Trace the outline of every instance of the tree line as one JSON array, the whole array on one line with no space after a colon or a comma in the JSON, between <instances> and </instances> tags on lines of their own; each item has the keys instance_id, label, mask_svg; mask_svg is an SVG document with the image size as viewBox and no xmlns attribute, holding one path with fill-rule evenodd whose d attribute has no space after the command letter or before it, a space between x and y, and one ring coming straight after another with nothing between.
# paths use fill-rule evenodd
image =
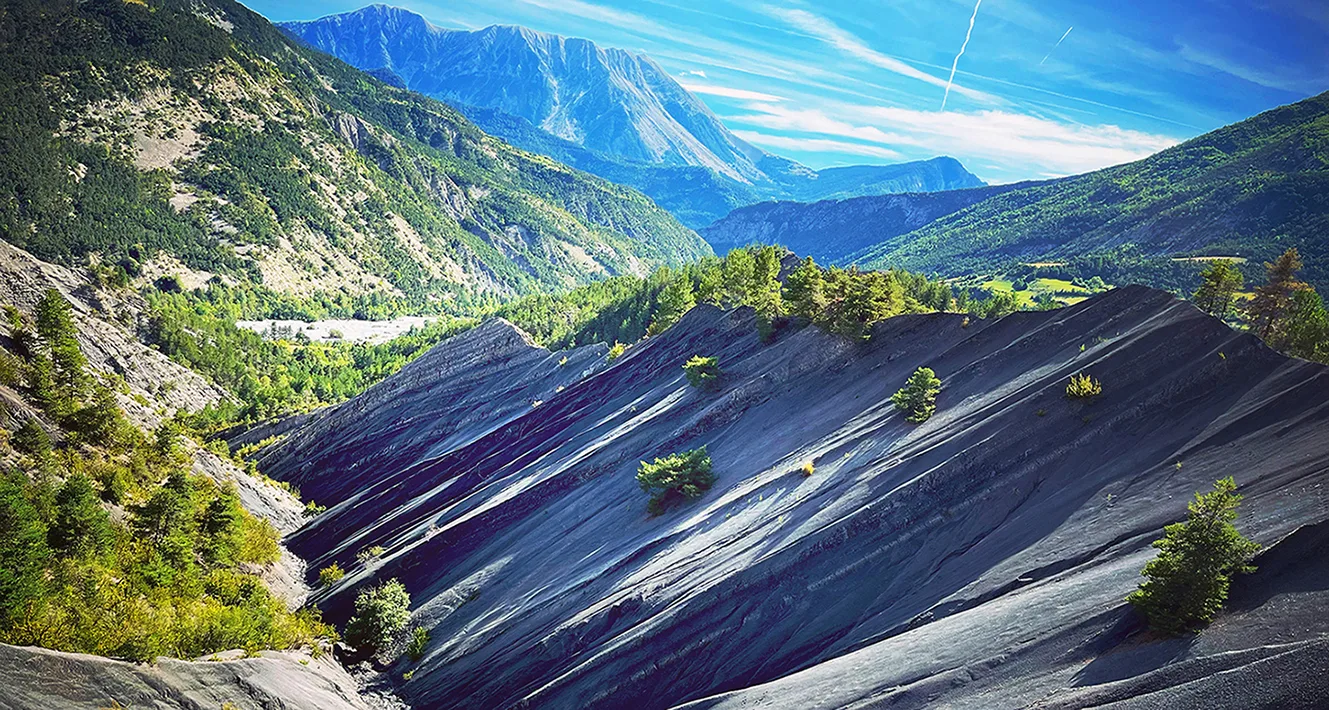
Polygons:
<instances>
[{"instance_id":1,"label":"tree line","mask_svg":"<svg viewBox=\"0 0 1329 710\"><path fill-rule=\"evenodd\" d=\"M1303 263L1297 249L1291 247L1274 261L1265 263L1266 278L1265 283L1255 287L1249 299L1240 294L1244 284L1243 275L1231 260L1216 260L1201 274L1201 283L1192 297L1192 302L1201 309L1217 317L1240 324L1271 346L1293 356L1329 364L1329 315L1322 298L1311 286L1298 278Z\"/></svg>"}]
</instances>

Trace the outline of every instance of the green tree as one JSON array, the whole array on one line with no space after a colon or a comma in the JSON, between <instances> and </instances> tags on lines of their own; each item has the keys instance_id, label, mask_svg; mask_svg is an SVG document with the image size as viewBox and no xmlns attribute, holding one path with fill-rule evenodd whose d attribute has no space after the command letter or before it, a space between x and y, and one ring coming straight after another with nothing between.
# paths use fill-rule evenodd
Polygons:
<instances>
[{"instance_id":1,"label":"green tree","mask_svg":"<svg viewBox=\"0 0 1329 710\"><path fill-rule=\"evenodd\" d=\"M26 477L16 471L0 475L0 633L8 628L24 615L28 606L41 600L45 593L45 568L50 556L47 540L47 530L39 512L28 498Z\"/></svg>"},{"instance_id":2,"label":"green tree","mask_svg":"<svg viewBox=\"0 0 1329 710\"><path fill-rule=\"evenodd\" d=\"M827 306L822 270L811 256L805 258L799 266L792 270L785 282L785 300L788 304L791 314L811 322L819 319Z\"/></svg>"},{"instance_id":3,"label":"green tree","mask_svg":"<svg viewBox=\"0 0 1329 710\"><path fill-rule=\"evenodd\" d=\"M1145 565L1142 574L1147 579L1126 599L1146 617L1152 629L1164 634L1175 635L1194 630L1210 622L1217 614L1226 600L1232 575L1255 571L1248 561L1261 549L1258 544L1246 538L1233 526L1242 497L1237 494L1235 481L1230 477L1215 482L1213 492L1198 494L1189 505L1186 521L1165 526L1164 537L1152 543L1159 551L1157 556Z\"/></svg>"},{"instance_id":4,"label":"green tree","mask_svg":"<svg viewBox=\"0 0 1329 710\"><path fill-rule=\"evenodd\" d=\"M820 324L832 332L856 338L868 338L868 329L872 324L898 314L904 310L904 292L900 283L891 275L880 272L860 272L855 266L847 270L832 268L826 274L826 289L829 303Z\"/></svg>"},{"instance_id":5,"label":"green tree","mask_svg":"<svg viewBox=\"0 0 1329 710\"><path fill-rule=\"evenodd\" d=\"M648 333L652 335L657 334L671 326L696 305L691 278L684 274L680 274L671 279L660 295L657 308Z\"/></svg>"},{"instance_id":6,"label":"green tree","mask_svg":"<svg viewBox=\"0 0 1329 710\"><path fill-rule=\"evenodd\" d=\"M695 499L699 497L713 485L715 478L712 472L711 460L704 445L700 448L655 459L654 463L640 462L636 478L642 490L650 494L647 511L653 515L661 513L671 498Z\"/></svg>"},{"instance_id":7,"label":"green tree","mask_svg":"<svg viewBox=\"0 0 1329 710\"><path fill-rule=\"evenodd\" d=\"M105 552L111 541L111 530L108 512L101 506L98 494L89 478L81 473L70 476L60 488L56 496L55 518L48 532L48 543L53 550L74 556L87 556Z\"/></svg>"},{"instance_id":8,"label":"green tree","mask_svg":"<svg viewBox=\"0 0 1329 710\"><path fill-rule=\"evenodd\" d=\"M756 267L755 260L751 252L746 249L733 249L724 258L722 266L725 301L731 305L750 305L752 301L752 289Z\"/></svg>"},{"instance_id":9,"label":"green tree","mask_svg":"<svg viewBox=\"0 0 1329 710\"><path fill-rule=\"evenodd\" d=\"M114 392L106 387L98 384L93 387L92 401L87 405L76 410L67 420L67 424L70 429L82 435L85 439L106 443L116 442L120 438L125 425Z\"/></svg>"},{"instance_id":10,"label":"green tree","mask_svg":"<svg viewBox=\"0 0 1329 710\"><path fill-rule=\"evenodd\" d=\"M66 404L56 385L53 367L50 359L44 351L34 351L29 361L27 371L27 382L33 400L43 411L52 416L60 416Z\"/></svg>"},{"instance_id":11,"label":"green tree","mask_svg":"<svg viewBox=\"0 0 1329 710\"><path fill-rule=\"evenodd\" d=\"M391 579L382 585L362 591L355 600L355 612L346 627L346 640L358 649L371 653L377 653L387 647L398 632L405 627L410 617L410 597L403 584L398 579Z\"/></svg>"},{"instance_id":12,"label":"green tree","mask_svg":"<svg viewBox=\"0 0 1329 710\"><path fill-rule=\"evenodd\" d=\"M1320 295L1310 288L1296 291L1292 298L1287 319L1282 335L1282 346L1291 355L1314 361L1329 363L1329 314Z\"/></svg>"},{"instance_id":13,"label":"green tree","mask_svg":"<svg viewBox=\"0 0 1329 710\"><path fill-rule=\"evenodd\" d=\"M757 250L754 257L753 280L749 290L749 297L756 312L758 329L763 341L769 341L774 334L774 322L785 313L782 297L782 286L778 278L781 266L780 251L772 246L765 246Z\"/></svg>"},{"instance_id":14,"label":"green tree","mask_svg":"<svg viewBox=\"0 0 1329 710\"><path fill-rule=\"evenodd\" d=\"M200 520L200 531L203 536L202 550L204 559L211 565L230 566L236 562L243 538L244 513L233 485L229 485L217 493L208 503Z\"/></svg>"},{"instance_id":15,"label":"green tree","mask_svg":"<svg viewBox=\"0 0 1329 710\"><path fill-rule=\"evenodd\" d=\"M12 444L16 451L40 460L45 458L51 453L52 447L51 441L44 428L33 418L28 418L11 437Z\"/></svg>"},{"instance_id":16,"label":"green tree","mask_svg":"<svg viewBox=\"0 0 1329 710\"><path fill-rule=\"evenodd\" d=\"M703 262L699 277L696 297L697 303L705 303L718 306L723 304L724 295L724 278L722 264L714 262Z\"/></svg>"},{"instance_id":17,"label":"green tree","mask_svg":"<svg viewBox=\"0 0 1329 710\"><path fill-rule=\"evenodd\" d=\"M1194 293L1192 300L1197 307L1219 318L1224 318L1231 313L1235 295L1243 285L1243 276L1231 260L1215 260L1201 274L1201 284Z\"/></svg>"},{"instance_id":18,"label":"green tree","mask_svg":"<svg viewBox=\"0 0 1329 710\"><path fill-rule=\"evenodd\" d=\"M936 398L941 390L942 383L933 370L926 367L919 367L911 376L904 386L892 396L892 400L898 410L906 414L906 420L912 423L922 423L931 417L935 411Z\"/></svg>"},{"instance_id":19,"label":"green tree","mask_svg":"<svg viewBox=\"0 0 1329 710\"><path fill-rule=\"evenodd\" d=\"M38 303L36 311L37 332L51 361L54 382L57 394L54 415L65 416L72 412L75 404L84 398L89 380L86 371L87 363L79 347L76 336L77 330L73 322L72 309L68 301L56 290L48 289Z\"/></svg>"},{"instance_id":20,"label":"green tree","mask_svg":"<svg viewBox=\"0 0 1329 710\"><path fill-rule=\"evenodd\" d=\"M173 471L165 483L152 494L146 502L132 509L132 523L135 529L152 542L158 543L187 532L193 527L194 519L193 495L194 485L182 471Z\"/></svg>"},{"instance_id":21,"label":"green tree","mask_svg":"<svg viewBox=\"0 0 1329 710\"><path fill-rule=\"evenodd\" d=\"M1275 347L1280 347L1283 334L1282 330L1296 292L1308 289L1308 285L1296 278L1303 264L1296 248L1289 248L1274 263L1265 263L1267 282L1256 289L1247 309L1251 327L1261 338Z\"/></svg>"},{"instance_id":22,"label":"green tree","mask_svg":"<svg viewBox=\"0 0 1329 710\"><path fill-rule=\"evenodd\" d=\"M688 382L695 388L701 390L711 390L718 387L722 373L715 357L694 356L687 361L683 367Z\"/></svg>"}]
</instances>

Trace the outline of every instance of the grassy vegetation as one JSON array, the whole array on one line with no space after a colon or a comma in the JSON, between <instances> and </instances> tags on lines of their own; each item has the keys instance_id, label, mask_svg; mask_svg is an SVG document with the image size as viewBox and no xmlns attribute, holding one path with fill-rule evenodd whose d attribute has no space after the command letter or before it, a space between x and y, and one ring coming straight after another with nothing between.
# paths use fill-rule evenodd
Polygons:
<instances>
[{"instance_id":1,"label":"grassy vegetation","mask_svg":"<svg viewBox=\"0 0 1329 710\"><path fill-rule=\"evenodd\" d=\"M333 635L315 611L289 612L284 601L272 595L255 572L279 558L278 532L267 522L243 510L234 487L190 472L190 460L177 428L169 422L148 434L124 419L111 392L81 360L64 300L52 291L43 300L34 328L10 310L16 351L7 355L19 363L23 376L19 391L42 410L42 418L26 418L14 435L0 434L0 455L14 465L0 476L0 642L149 660L158 655L190 658L221 650L300 647Z\"/></svg>"},{"instance_id":2,"label":"grassy vegetation","mask_svg":"<svg viewBox=\"0 0 1329 710\"><path fill-rule=\"evenodd\" d=\"M1323 235L1329 232L1329 101L1328 93L1267 112L1199 137L1144 160L1062 180L1005 192L873 248L860 263L870 267L890 265L953 276L994 272L1018 280L1026 277L1030 262L1065 262L1047 269L1054 278L1101 278L1110 283L1142 283L1188 294L1197 286L1204 262L1172 261L1176 256L1237 255L1249 259L1241 267L1248 280L1260 278L1260 263L1296 246L1305 259L1307 281L1321 290L1329 287L1329 255Z\"/></svg>"}]
</instances>

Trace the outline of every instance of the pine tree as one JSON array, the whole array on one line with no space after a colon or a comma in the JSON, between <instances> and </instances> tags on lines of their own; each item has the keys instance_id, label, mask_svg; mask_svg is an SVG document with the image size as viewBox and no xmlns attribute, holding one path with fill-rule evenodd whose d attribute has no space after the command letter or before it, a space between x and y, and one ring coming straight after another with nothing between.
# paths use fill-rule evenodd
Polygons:
<instances>
[{"instance_id":1,"label":"pine tree","mask_svg":"<svg viewBox=\"0 0 1329 710\"><path fill-rule=\"evenodd\" d=\"M821 317L827 306L824 282L821 269L811 256L804 258L802 263L789 274L784 285L785 299L792 315L814 322Z\"/></svg>"},{"instance_id":2,"label":"pine tree","mask_svg":"<svg viewBox=\"0 0 1329 710\"><path fill-rule=\"evenodd\" d=\"M783 315L785 311L782 296L782 286L778 279L780 268L780 256L776 247L766 246L758 250L754 260L753 281L750 289L752 305L756 311L758 330L763 341L770 341L774 334L775 321Z\"/></svg>"},{"instance_id":3,"label":"pine tree","mask_svg":"<svg viewBox=\"0 0 1329 710\"><path fill-rule=\"evenodd\" d=\"M100 504L99 497L90 480L81 473L70 476L56 494L56 515L48 534L48 543L52 549L75 556L84 556L100 553L109 546L111 539L111 530L108 513Z\"/></svg>"},{"instance_id":4,"label":"pine tree","mask_svg":"<svg viewBox=\"0 0 1329 710\"><path fill-rule=\"evenodd\" d=\"M1236 292L1243 286L1243 276L1231 260L1218 260L1211 263L1201 275L1202 282L1192 297L1194 304L1201 309L1219 318L1224 318L1231 312Z\"/></svg>"},{"instance_id":5,"label":"pine tree","mask_svg":"<svg viewBox=\"0 0 1329 710\"><path fill-rule=\"evenodd\" d=\"M730 305L750 305L752 301L752 285L754 281L755 261L750 251L743 249L735 249L730 251L723 261L724 299Z\"/></svg>"},{"instance_id":6,"label":"pine tree","mask_svg":"<svg viewBox=\"0 0 1329 710\"><path fill-rule=\"evenodd\" d=\"M33 400L46 413L57 418L66 415L71 408L64 399L55 382L53 367L50 359L45 352L37 351L32 354L27 370L27 384Z\"/></svg>"},{"instance_id":7,"label":"pine tree","mask_svg":"<svg viewBox=\"0 0 1329 710\"><path fill-rule=\"evenodd\" d=\"M36 459L44 459L51 453L52 444L48 435L41 425L34 418L28 418L14 433L11 438L12 445L16 451Z\"/></svg>"},{"instance_id":8,"label":"pine tree","mask_svg":"<svg viewBox=\"0 0 1329 710\"><path fill-rule=\"evenodd\" d=\"M1282 345L1289 354L1309 360L1329 363L1329 314L1320 295L1311 288L1296 291L1292 298L1282 335Z\"/></svg>"},{"instance_id":9,"label":"pine tree","mask_svg":"<svg viewBox=\"0 0 1329 710\"><path fill-rule=\"evenodd\" d=\"M1142 574L1147 579L1126 599L1145 616L1153 630L1170 635L1181 634L1203 626L1215 617L1226 600L1232 575L1255 571L1248 561L1259 551L1260 546L1244 537L1233 525L1241 499L1230 476L1215 482L1214 491L1197 495L1189 505L1186 521L1165 526L1165 536L1153 543L1160 553L1144 567Z\"/></svg>"},{"instance_id":10,"label":"pine tree","mask_svg":"<svg viewBox=\"0 0 1329 710\"><path fill-rule=\"evenodd\" d=\"M671 280L661 293L655 315L647 332L651 335L657 334L671 326L696 305L691 278L684 274L681 274Z\"/></svg>"},{"instance_id":11,"label":"pine tree","mask_svg":"<svg viewBox=\"0 0 1329 710\"><path fill-rule=\"evenodd\" d=\"M919 367L911 376L904 386L892 396L892 400L898 410L906 414L906 420L912 423L923 423L934 414L936 399L941 390L942 383L933 370L926 367Z\"/></svg>"},{"instance_id":12,"label":"pine tree","mask_svg":"<svg viewBox=\"0 0 1329 710\"><path fill-rule=\"evenodd\" d=\"M208 562L215 565L229 566L234 563L242 541L243 521L243 514L237 494L233 488L229 487L220 491L208 504L204 511L200 524L200 530L204 536L203 556Z\"/></svg>"},{"instance_id":13,"label":"pine tree","mask_svg":"<svg viewBox=\"0 0 1329 710\"><path fill-rule=\"evenodd\" d=\"M24 616L29 605L38 601L44 596L45 566L50 557L50 551L46 543L47 531L39 511L32 503L27 493L27 480L20 472L0 473L0 629L5 629Z\"/></svg>"},{"instance_id":14,"label":"pine tree","mask_svg":"<svg viewBox=\"0 0 1329 710\"><path fill-rule=\"evenodd\" d=\"M696 297L697 302L718 306L722 305L724 297L723 270L722 262L702 262L701 271L698 281Z\"/></svg>"},{"instance_id":15,"label":"pine tree","mask_svg":"<svg viewBox=\"0 0 1329 710\"><path fill-rule=\"evenodd\" d=\"M1296 277L1303 264L1296 248L1289 248L1274 263L1266 263L1267 283L1257 288L1247 310L1252 328L1263 340L1278 348L1282 335L1281 331L1295 292L1310 288Z\"/></svg>"},{"instance_id":16,"label":"pine tree","mask_svg":"<svg viewBox=\"0 0 1329 710\"><path fill-rule=\"evenodd\" d=\"M84 398L89 380L86 371L87 364L78 344L70 305L59 292L53 289L48 289L38 304L36 312L37 333L50 360L54 394L51 400L51 414L62 418L72 413L77 403Z\"/></svg>"}]
</instances>

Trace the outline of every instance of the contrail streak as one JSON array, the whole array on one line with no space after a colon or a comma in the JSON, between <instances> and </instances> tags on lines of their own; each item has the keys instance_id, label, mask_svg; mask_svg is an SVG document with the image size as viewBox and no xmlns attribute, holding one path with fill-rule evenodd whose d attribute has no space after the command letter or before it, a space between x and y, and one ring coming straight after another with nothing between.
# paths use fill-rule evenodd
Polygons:
<instances>
[{"instance_id":1,"label":"contrail streak","mask_svg":"<svg viewBox=\"0 0 1329 710\"><path fill-rule=\"evenodd\" d=\"M1074 26L1068 28L1058 41L1038 65L1042 66L1055 50L1065 39L1070 33Z\"/></svg>"},{"instance_id":2,"label":"contrail streak","mask_svg":"<svg viewBox=\"0 0 1329 710\"><path fill-rule=\"evenodd\" d=\"M973 13L970 19L968 29L966 35L959 52L956 56L946 86L941 107L941 111L945 111L945 107L958 65L958 61L963 54L971 37L977 13L981 4L981 0L977 0Z\"/></svg>"}]
</instances>

